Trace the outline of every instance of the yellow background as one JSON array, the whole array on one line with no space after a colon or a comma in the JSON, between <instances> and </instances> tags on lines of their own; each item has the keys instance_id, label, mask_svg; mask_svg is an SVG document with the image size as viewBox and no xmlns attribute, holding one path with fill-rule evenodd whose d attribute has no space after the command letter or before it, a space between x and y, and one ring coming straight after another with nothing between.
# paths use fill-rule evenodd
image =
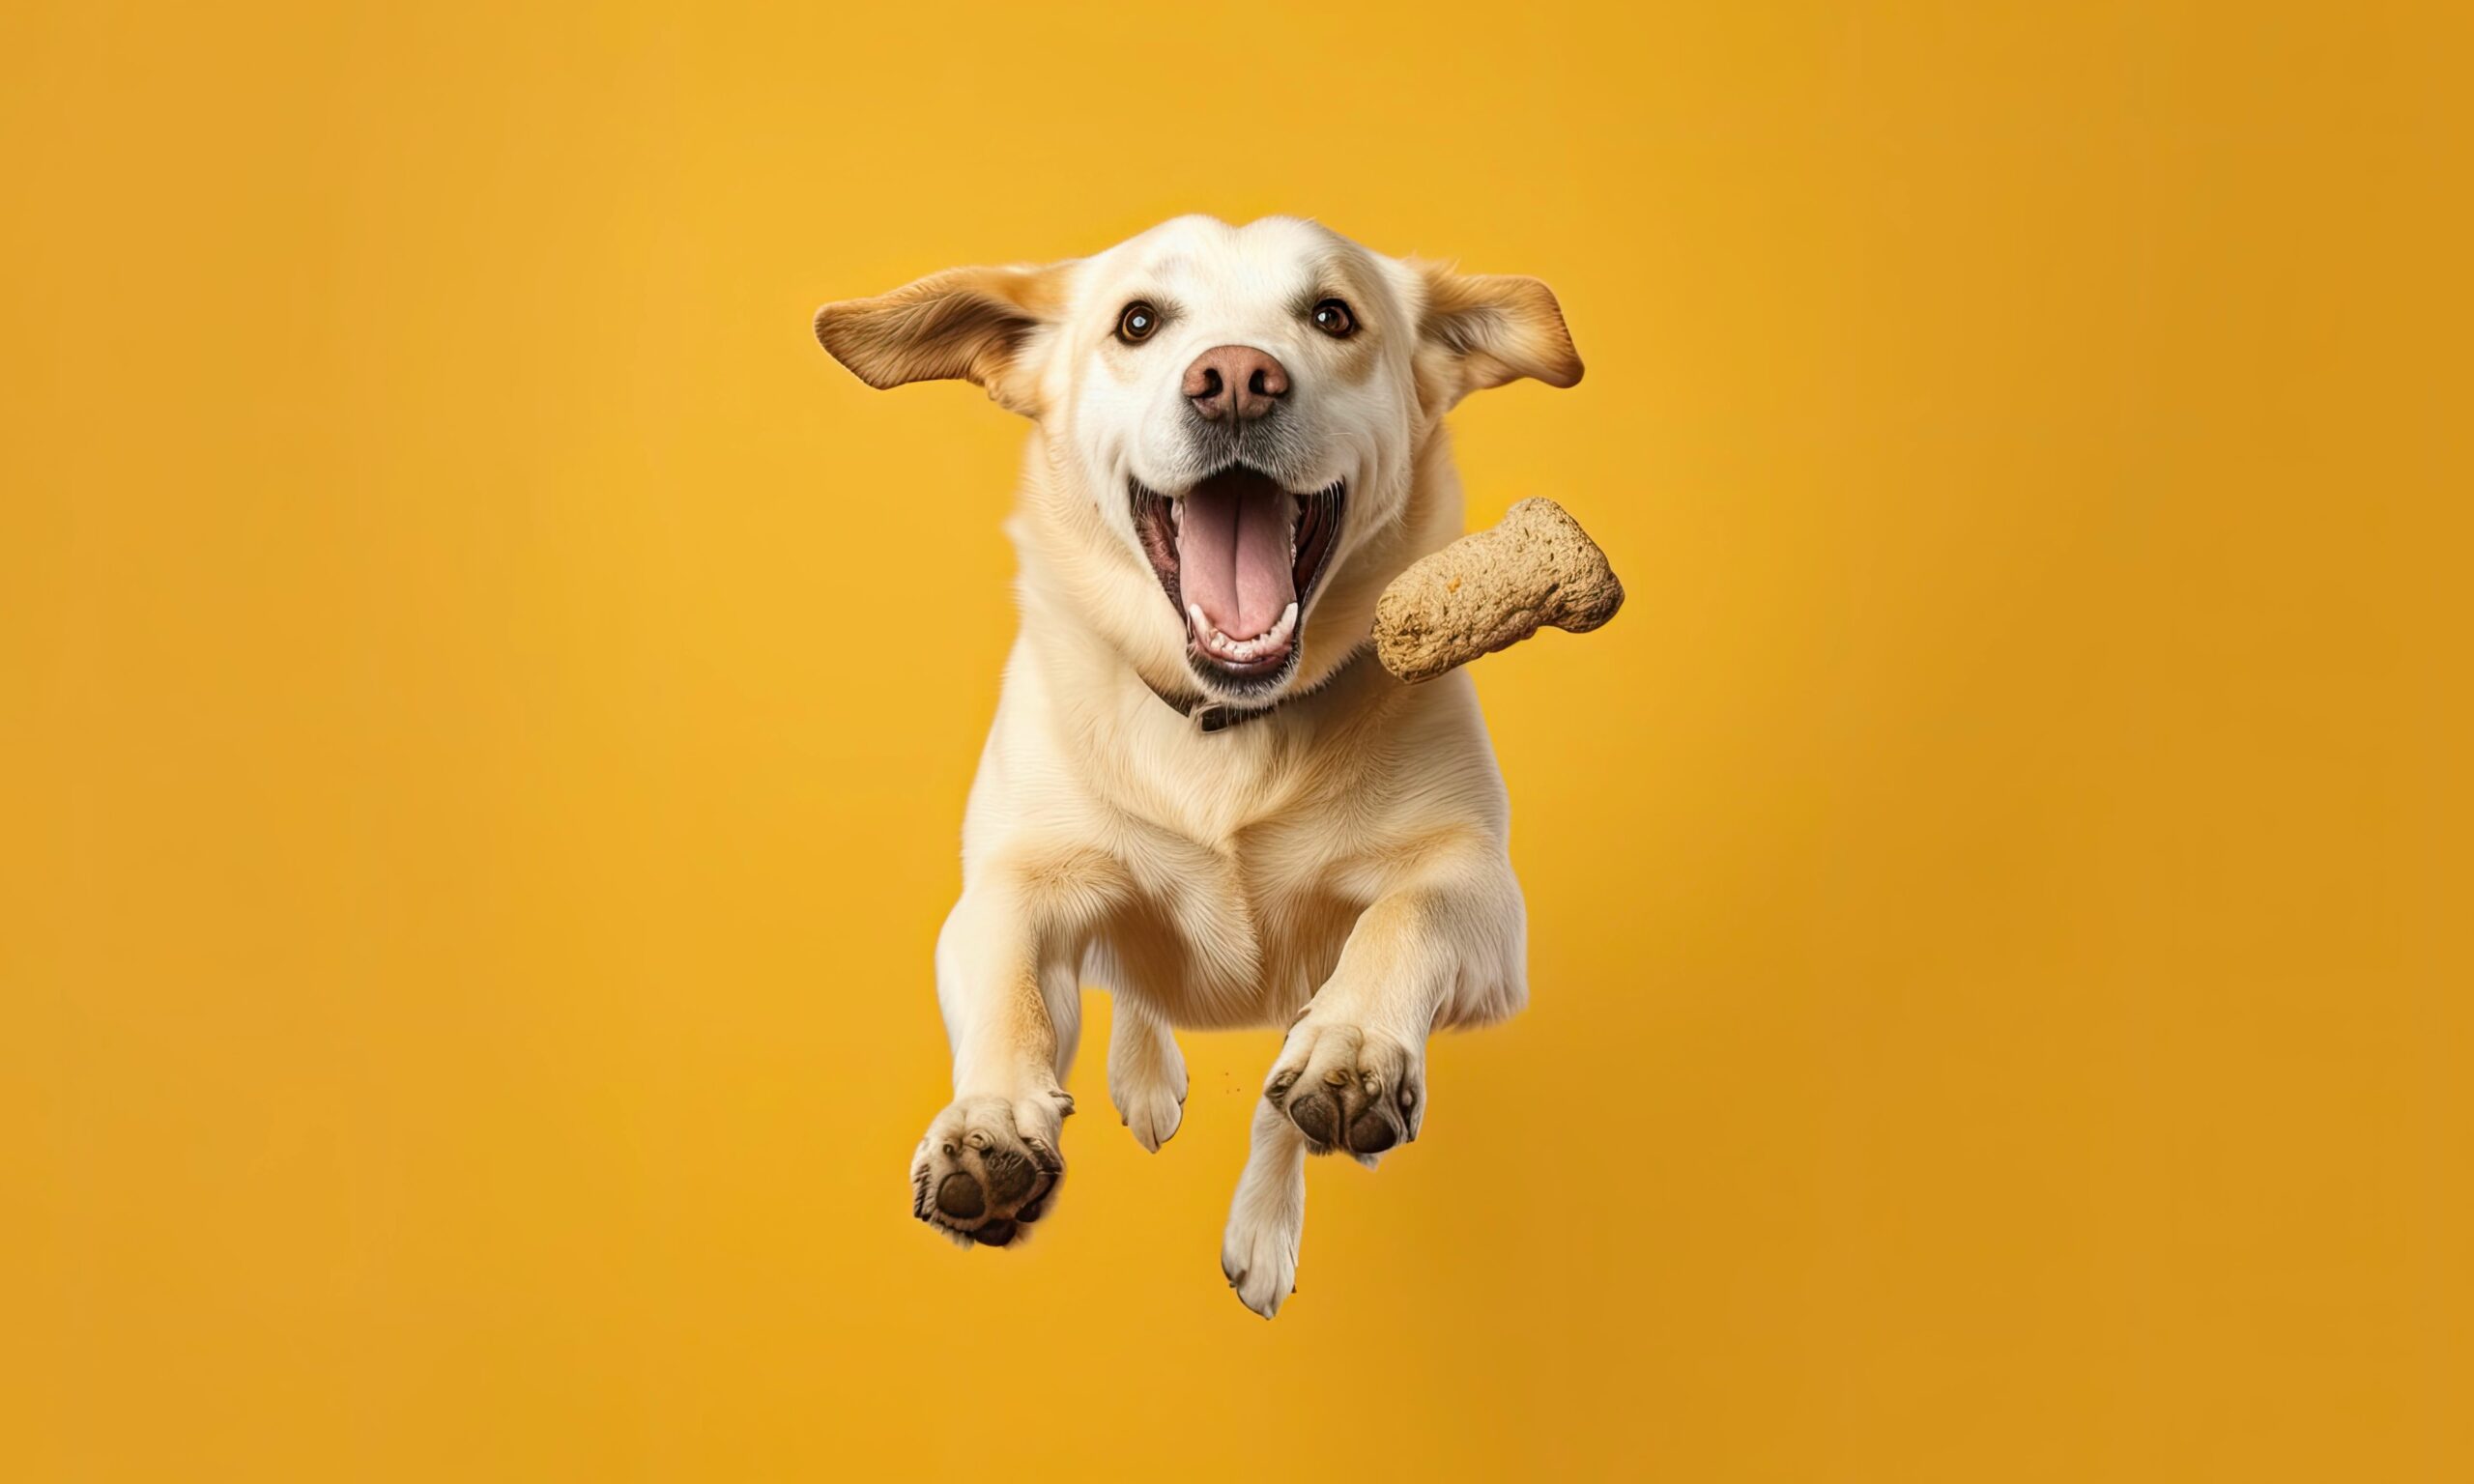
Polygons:
<instances>
[{"instance_id":1,"label":"yellow background","mask_svg":"<svg viewBox=\"0 0 2474 1484\"><path fill-rule=\"evenodd\" d=\"M20 7L0 48L7 165L0 555L0 1471L15 1479L1496 1478L1516 1468L1687 1480L2474 1478L2474 1019L2467 1011L2468 54L2444 7L1260 5L1219 9L446 7ZM967 386L868 393L808 339L811 307L957 263L1073 255L1191 209L1314 214L1368 243L1550 280L1591 366L1579 389L1492 392L1456 419L1475 523L1532 493L1567 500L1613 552L1633 597L1615 626L1483 664L1532 911L1535 1009L1509 1028L1437 1043L1427 1138L1378 1172L1316 1165L1299 1296L1266 1326L1223 1289L1216 1247L1270 1033L1192 1037L1187 1127L1149 1157L1108 1113L1094 997L1060 1213L1023 1251L959 1253L908 1218L906 1157L946 1093L929 947L957 882L958 818L1011 627L1001 518L1021 429Z\"/></svg>"}]
</instances>

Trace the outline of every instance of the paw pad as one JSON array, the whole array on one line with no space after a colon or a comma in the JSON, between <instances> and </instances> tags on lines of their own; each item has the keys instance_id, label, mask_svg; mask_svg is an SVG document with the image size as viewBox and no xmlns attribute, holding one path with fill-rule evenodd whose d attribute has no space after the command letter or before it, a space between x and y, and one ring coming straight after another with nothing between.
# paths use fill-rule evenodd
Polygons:
<instances>
[{"instance_id":1,"label":"paw pad","mask_svg":"<svg viewBox=\"0 0 2474 1484\"><path fill-rule=\"evenodd\" d=\"M1341 1151L1361 1156L1377 1155L1415 1138L1419 1122L1421 1067L1413 1050L1384 1035L1342 1024L1319 1023L1309 1014L1293 1032L1264 1094L1305 1133L1314 1154Z\"/></svg>"},{"instance_id":2,"label":"paw pad","mask_svg":"<svg viewBox=\"0 0 2474 1484\"><path fill-rule=\"evenodd\" d=\"M941 1113L920 1145L912 1166L913 1215L966 1245L1007 1246L1021 1238L1027 1225L1045 1213L1065 1168L1052 1140L1062 1099L1041 1099L1023 1104L991 1097L960 1100Z\"/></svg>"}]
</instances>

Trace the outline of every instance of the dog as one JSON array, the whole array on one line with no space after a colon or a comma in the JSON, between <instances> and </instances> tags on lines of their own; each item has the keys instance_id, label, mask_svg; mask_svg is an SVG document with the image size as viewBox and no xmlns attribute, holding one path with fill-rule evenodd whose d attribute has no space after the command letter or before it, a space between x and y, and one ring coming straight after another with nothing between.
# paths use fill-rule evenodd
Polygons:
<instances>
[{"instance_id":1,"label":"dog","mask_svg":"<svg viewBox=\"0 0 2474 1484\"><path fill-rule=\"evenodd\" d=\"M1418 1136L1426 1112L1425 1043L1435 1030L1499 1022L1526 1004L1526 908L1508 856L1509 803L1471 682L1459 671L1413 688L1391 678L1367 653L1377 595L1407 564L1462 534L1463 505L1443 417L1465 394L1526 378L1568 388L1584 370L1555 297L1541 282L1378 254L1309 220L1273 216L1242 226L1188 215L1079 261L942 271L882 296L823 305L813 326L825 350L871 387L963 378L1033 424L1008 533L1018 550L1020 627L964 822L964 886L935 945L936 986L953 1056L954 1099L931 1122L910 1164L913 1214L968 1246L1014 1244L1054 1208L1065 1168L1060 1136L1084 983L1112 994L1108 1091L1125 1126L1154 1153L1178 1130L1188 1083L1176 1028L1288 1027L1253 1112L1251 1148L1224 1231L1222 1267L1242 1301L1269 1319L1295 1289L1308 1155L1342 1151L1366 1162Z\"/></svg>"}]
</instances>

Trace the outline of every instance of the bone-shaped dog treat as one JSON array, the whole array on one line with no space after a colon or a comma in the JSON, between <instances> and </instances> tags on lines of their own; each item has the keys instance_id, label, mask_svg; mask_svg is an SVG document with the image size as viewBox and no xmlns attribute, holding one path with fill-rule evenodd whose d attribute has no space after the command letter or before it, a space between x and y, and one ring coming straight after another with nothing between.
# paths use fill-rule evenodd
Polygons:
<instances>
[{"instance_id":1,"label":"bone-shaped dog treat","mask_svg":"<svg viewBox=\"0 0 2474 1484\"><path fill-rule=\"evenodd\" d=\"M1373 625L1378 656L1385 669L1405 682L1421 682L1529 638L1543 626L1583 633L1608 622L1623 603L1624 590L1602 552L1574 519L1550 499L1535 498L1520 501L1492 528L1468 535L1410 565L1379 597Z\"/></svg>"}]
</instances>

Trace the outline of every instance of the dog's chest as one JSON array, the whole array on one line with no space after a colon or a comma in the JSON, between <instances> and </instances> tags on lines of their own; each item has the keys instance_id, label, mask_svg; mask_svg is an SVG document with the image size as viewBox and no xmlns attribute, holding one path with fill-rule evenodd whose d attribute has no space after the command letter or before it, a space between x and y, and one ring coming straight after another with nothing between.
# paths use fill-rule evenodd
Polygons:
<instances>
[{"instance_id":1,"label":"dog's chest","mask_svg":"<svg viewBox=\"0 0 2474 1484\"><path fill-rule=\"evenodd\" d=\"M1157 1000L1177 1023L1199 1026L1282 1023L1302 1008L1335 965L1351 927L1369 899L1355 859L1364 842L1329 799L1238 815L1224 828L1206 831L1194 820L1153 822L1128 842L1123 859L1134 879L1134 899L1107 928L1108 947L1123 987Z\"/></svg>"},{"instance_id":2,"label":"dog's chest","mask_svg":"<svg viewBox=\"0 0 2474 1484\"><path fill-rule=\"evenodd\" d=\"M1282 1023L1304 1006L1334 967L1363 902L1352 899L1329 874L1296 870L1297 862L1280 856L1269 860L1243 853L1189 860L1177 870L1145 874L1136 906L1111 925L1110 937L1119 959L1131 971L1124 986L1155 998L1180 1025L1215 1026Z\"/></svg>"}]
</instances>

